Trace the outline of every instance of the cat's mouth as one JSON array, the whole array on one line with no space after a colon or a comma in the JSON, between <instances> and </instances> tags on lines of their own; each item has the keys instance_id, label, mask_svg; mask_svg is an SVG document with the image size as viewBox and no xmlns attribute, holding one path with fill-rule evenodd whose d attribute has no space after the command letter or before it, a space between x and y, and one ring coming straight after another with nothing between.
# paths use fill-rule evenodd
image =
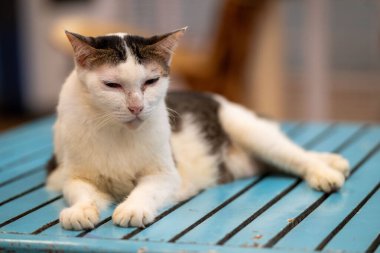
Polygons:
<instances>
[{"instance_id":1,"label":"cat's mouth","mask_svg":"<svg viewBox=\"0 0 380 253\"><path fill-rule=\"evenodd\" d=\"M129 121L125 122L125 125L130 129L137 129L143 122L143 120L141 118L137 117L135 117L135 118Z\"/></svg>"}]
</instances>

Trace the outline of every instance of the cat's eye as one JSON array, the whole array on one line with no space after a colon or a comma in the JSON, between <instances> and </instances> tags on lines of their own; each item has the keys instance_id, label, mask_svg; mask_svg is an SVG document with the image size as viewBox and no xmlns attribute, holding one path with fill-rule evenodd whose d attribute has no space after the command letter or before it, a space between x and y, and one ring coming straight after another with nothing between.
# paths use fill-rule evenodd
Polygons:
<instances>
[{"instance_id":1,"label":"cat's eye","mask_svg":"<svg viewBox=\"0 0 380 253\"><path fill-rule=\"evenodd\" d=\"M117 83L108 82L103 83L108 87L113 88L121 88L123 87L119 84Z\"/></svg>"},{"instance_id":2,"label":"cat's eye","mask_svg":"<svg viewBox=\"0 0 380 253\"><path fill-rule=\"evenodd\" d=\"M159 80L159 77L151 79L150 79L146 81L145 81L144 85L151 85L155 83Z\"/></svg>"}]
</instances>

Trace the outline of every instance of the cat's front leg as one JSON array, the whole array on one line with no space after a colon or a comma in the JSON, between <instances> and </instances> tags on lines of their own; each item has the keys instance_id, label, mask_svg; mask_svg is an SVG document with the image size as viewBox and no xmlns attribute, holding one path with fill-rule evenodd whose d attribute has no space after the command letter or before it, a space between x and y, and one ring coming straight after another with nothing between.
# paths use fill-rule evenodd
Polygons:
<instances>
[{"instance_id":1,"label":"cat's front leg","mask_svg":"<svg viewBox=\"0 0 380 253\"><path fill-rule=\"evenodd\" d=\"M63 209L60 214L59 219L61 225L64 229L75 230L92 229L99 221L99 215L101 208L107 205L111 201L109 196L97 190L95 186L88 182L80 179L70 179L64 184L63 191L64 197L70 206L70 207Z\"/></svg>"},{"instance_id":2,"label":"cat's front leg","mask_svg":"<svg viewBox=\"0 0 380 253\"><path fill-rule=\"evenodd\" d=\"M113 214L112 219L115 224L123 227L132 226L142 227L154 221L157 214L158 209L168 204L174 200L174 195L179 187L179 175L176 173L167 173L164 172L160 173L152 174L144 176L139 179L136 187L130 194L125 201L118 205Z\"/></svg>"}]
</instances>

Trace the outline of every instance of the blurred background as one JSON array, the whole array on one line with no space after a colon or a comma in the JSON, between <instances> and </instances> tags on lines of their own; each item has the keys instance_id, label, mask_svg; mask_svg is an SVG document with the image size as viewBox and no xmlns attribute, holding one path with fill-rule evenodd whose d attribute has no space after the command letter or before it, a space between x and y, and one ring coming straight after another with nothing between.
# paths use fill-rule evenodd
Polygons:
<instances>
[{"instance_id":1,"label":"blurred background","mask_svg":"<svg viewBox=\"0 0 380 253\"><path fill-rule=\"evenodd\" d=\"M61 85L73 67L71 49L64 34L64 29L87 35L98 35L121 31L133 34L150 35L168 32L185 26L189 27L173 59L172 74L172 88L200 90L217 92L258 112L282 120L307 120L380 122L380 0L374 0L159 0L35 0L31 1L13 0L2 0L0 7L0 131L41 116L54 113Z\"/></svg>"}]
</instances>

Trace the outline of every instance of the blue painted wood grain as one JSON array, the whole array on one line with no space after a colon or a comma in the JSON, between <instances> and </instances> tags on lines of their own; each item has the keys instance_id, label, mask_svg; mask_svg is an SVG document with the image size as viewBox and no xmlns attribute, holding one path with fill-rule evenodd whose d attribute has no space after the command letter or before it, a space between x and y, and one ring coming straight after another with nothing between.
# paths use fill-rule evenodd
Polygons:
<instances>
[{"instance_id":1,"label":"blue painted wood grain","mask_svg":"<svg viewBox=\"0 0 380 253\"><path fill-rule=\"evenodd\" d=\"M109 253L114 252L124 252L128 253L145 252L162 252L171 253L188 252L229 253L246 253L250 252L255 253L306 253L302 250L291 250L291 251L271 249L254 249L250 248L224 247L213 245L181 244L146 242L137 242L129 240L120 240L81 238L74 238L54 236L39 236L29 235L3 234L0 237L0 248L6 251L17 252L38 252L42 251L61 252L92 252L101 253L105 252Z\"/></svg>"},{"instance_id":2,"label":"blue painted wood grain","mask_svg":"<svg viewBox=\"0 0 380 253\"><path fill-rule=\"evenodd\" d=\"M8 184L2 187L0 187L0 203L17 195L45 182L46 172L45 170L42 170L38 172L37 173L26 176L18 180Z\"/></svg>"},{"instance_id":3,"label":"blue painted wood grain","mask_svg":"<svg viewBox=\"0 0 380 253\"><path fill-rule=\"evenodd\" d=\"M45 165L52 155L52 151L41 154L39 156L27 161L27 162L10 166L5 170L4 171L0 171L0 184L1 184L18 176L31 171L38 170L38 171L45 170Z\"/></svg>"},{"instance_id":4,"label":"blue painted wood grain","mask_svg":"<svg viewBox=\"0 0 380 253\"><path fill-rule=\"evenodd\" d=\"M35 158L50 152L52 149L51 143L40 147L37 147L31 148L25 152L20 153L16 153L12 155L11 155L7 158L2 159L0 163L0 172L4 171L10 168L14 165L23 164L29 161L31 161L35 160Z\"/></svg>"},{"instance_id":5,"label":"blue painted wood grain","mask_svg":"<svg viewBox=\"0 0 380 253\"><path fill-rule=\"evenodd\" d=\"M60 194L59 193L49 192L46 189L42 188L35 191L25 195L15 200L4 205L0 206L0 223L2 223L36 206L56 197Z\"/></svg>"},{"instance_id":6,"label":"blue painted wood grain","mask_svg":"<svg viewBox=\"0 0 380 253\"><path fill-rule=\"evenodd\" d=\"M0 133L0 146L3 146L8 144L9 142L20 141L25 140L23 139L28 138L36 133L41 133L39 132L42 128L45 132L46 130L50 131L52 125L55 120L55 116L48 116L48 117L37 120L36 120L31 123L26 124L11 130L5 131L7 132Z\"/></svg>"},{"instance_id":7,"label":"blue painted wood grain","mask_svg":"<svg viewBox=\"0 0 380 253\"><path fill-rule=\"evenodd\" d=\"M364 252L375 238L378 234L380 229L380 191L377 191L369 200L358 212L343 228L325 247L326 250L340 250L351 251Z\"/></svg>"},{"instance_id":8,"label":"blue painted wood grain","mask_svg":"<svg viewBox=\"0 0 380 253\"><path fill-rule=\"evenodd\" d=\"M344 187L340 190L339 194L332 194L313 212L302 222L292 230L283 238L278 243L275 247L290 248L315 248L351 211L375 186L380 180L380 174L377 166L380 164L380 151L372 157L366 163L362 165L360 169L347 180Z\"/></svg>"},{"instance_id":9,"label":"blue painted wood grain","mask_svg":"<svg viewBox=\"0 0 380 253\"><path fill-rule=\"evenodd\" d=\"M312 141L325 131L330 127L331 127L331 124L325 123L317 123L313 124L305 124L301 126L303 127L299 129L291 139L296 143L299 145L304 145L311 141Z\"/></svg>"},{"instance_id":10,"label":"blue painted wood grain","mask_svg":"<svg viewBox=\"0 0 380 253\"><path fill-rule=\"evenodd\" d=\"M65 206L65 201L61 198L41 208L36 211L29 214L7 225L0 228L0 231L7 232L27 233L31 233L36 230L40 228L46 224L55 220L59 218L59 213Z\"/></svg>"},{"instance_id":11,"label":"blue painted wood grain","mask_svg":"<svg viewBox=\"0 0 380 253\"><path fill-rule=\"evenodd\" d=\"M38 131L34 131L32 134L12 139L11 141L7 141L6 143L1 144L0 149L0 158L6 156L6 153L14 151L16 151L23 148L24 146L29 145L34 142L36 145L43 144L51 143L52 135L51 126L47 126L44 128L39 128Z\"/></svg>"},{"instance_id":12,"label":"blue painted wood grain","mask_svg":"<svg viewBox=\"0 0 380 253\"><path fill-rule=\"evenodd\" d=\"M295 128L299 126L300 124L296 122L282 122L280 126L282 131L286 133L293 130Z\"/></svg>"},{"instance_id":13,"label":"blue painted wood grain","mask_svg":"<svg viewBox=\"0 0 380 253\"><path fill-rule=\"evenodd\" d=\"M312 190L303 182L292 191L280 200L277 204L273 206L243 229L233 237L225 244L230 245L253 245L260 246L265 244L280 231L294 218L304 211L308 207L321 197L322 193ZM349 159L351 165L354 166L373 148L376 146L376 140L380 141L380 128L371 128L351 143L352 144L340 152ZM340 145L344 139L341 139L341 141L334 144L327 148L325 147L324 151L331 151ZM314 148L318 149L323 148L318 145L324 146L328 142L326 138L326 141L321 142Z\"/></svg>"}]
</instances>

